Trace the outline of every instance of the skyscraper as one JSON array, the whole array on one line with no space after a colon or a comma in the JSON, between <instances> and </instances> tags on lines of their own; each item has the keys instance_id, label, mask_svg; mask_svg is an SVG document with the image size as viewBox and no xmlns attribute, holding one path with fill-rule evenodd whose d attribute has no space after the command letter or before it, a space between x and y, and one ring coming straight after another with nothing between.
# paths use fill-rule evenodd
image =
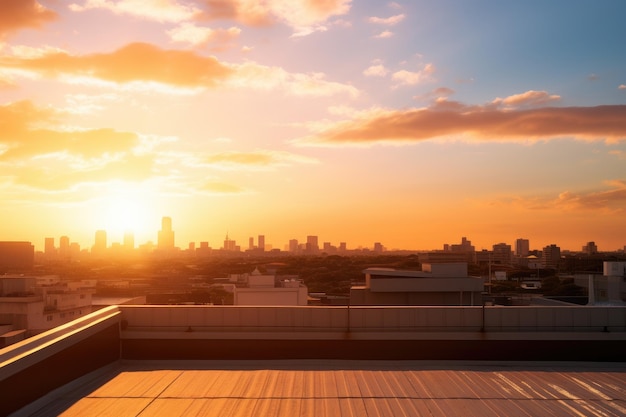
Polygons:
<instances>
[{"instance_id":1,"label":"skyscraper","mask_svg":"<svg viewBox=\"0 0 626 417\"><path fill-rule=\"evenodd\" d=\"M263 235L259 235L258 238L258 249L262 252L266 251L265 250L265 236Z\"/></svg>"},{"instance_id":2,"label":"skyscraper","mask_svg":"<svg viewBox=\"0 0 626 417\"><path fill-rule=\"evenodd\" d=\"M158 233L158 249L174 249L174 232L172 229L172 221L170 217L162 217L162 225L161 229Z\"/></svg>"},{"instance_id":3,"label":"skyscraper","mask_svg":"<svg viewBox=\"0 0 626 417\"><path fill-rule=\"evenodd\" d=\"M53 237L49 237L45 238L45 247L44 252L47 258L54 257L56 254L56 250Z\"/></svg>"},{"instance_id":4,"label":"skyscraper","mask_svg":"<svg viewBox=\"0 0 626 417\"><path fill-rule=\"evenodd\" d=\"M519 257L525 257L529 255L529 240L527 239L520 238L516 240L515 245L515 255Z\"/></svg>"},{"instance_id":5,"label":"skyscraper","mask_svg":"<svg viewBox=\"0 0 626 417\"><path fill-rule=\"evenodd\" d=\"M104 255L106 251L107 247L107 236L105 230L97 230L95 233L95 241L94 245L92 249L92 254L100 256Z\"/></svg>"},{"instance_id":6,"label":"skyscraper","mask_svg":"<svg viewBox=\"0 0 626 417\"><path fill-rule=\"evenodd\" d=\"M314 236L310 235L311 236L307 236L306 248L306 252L312 254L317 254L319 251L318 236Z\"/></svg>"},{"instance_id":7,"label":"skyscraper","mask_svg":"<svg viewBox=\"0 0 626 417\"><path fill-rule=\"evenodd\" d=\"M59 256L63 259L67 259L70 255L70 240L68 236L61 236L59 242Z\"/></svg>"}]
</instances>

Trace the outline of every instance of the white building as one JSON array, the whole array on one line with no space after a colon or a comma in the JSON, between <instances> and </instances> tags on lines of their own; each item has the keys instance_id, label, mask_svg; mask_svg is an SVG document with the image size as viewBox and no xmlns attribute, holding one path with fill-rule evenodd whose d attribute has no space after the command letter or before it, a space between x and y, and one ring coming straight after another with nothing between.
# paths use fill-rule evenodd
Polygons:
<instances>
[{"instance_id":1,"label":"white building","mask_svg":"<svg viewBox=\"0 0 626 417\"><path fill-rule=\"evenodd\" d=\"M467 263L440 263L438 264L422 264L422 271L411 271L382 268L369 268L364 270L366 282L364 286L352 286L350 293L350 305L481 305L484 282L482 278L467 276Z\"/></svg>"},{"instance_id":2,"label":"white building","mask_svg":"<svg viewBox=\"0 0 626 417\"><path fill-rule=\"evenodd\" d=\"M0 336L0 346L12 343L61 325L92 312L92 295L94 288L88 288L91 283L62 283L58 276L48 276L40 277L17 275L2 275L0 279L0 324L4 331Z\"/></svg>"},{"instance_id":3,"label":"white building","mask_svg":"<svg viewBox=\"0 0 626 417\"><path fill-rule=\"evenodd\" d=\"M282 279L278 278L274 275L264 275L256 268L252 273L248 274L234 275L230 276L231 282L237 282L238 286L234 287L234 305L267 305L290 306L307 305L308 299L308 288L303 284L301 280L291 277Z\"/></svg>"}]
</instances>

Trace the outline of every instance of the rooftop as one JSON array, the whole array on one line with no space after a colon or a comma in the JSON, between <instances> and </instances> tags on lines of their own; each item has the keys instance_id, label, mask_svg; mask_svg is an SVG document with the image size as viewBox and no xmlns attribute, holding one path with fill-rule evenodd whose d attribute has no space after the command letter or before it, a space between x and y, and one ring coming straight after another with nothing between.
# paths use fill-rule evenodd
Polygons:
<instances>
[{"instance_id":1,"label":"rooftop","mask_svg":"<svg viewBox=\"0 0 626 417\"><path fill-rule=\"evenodd\" d=\"M552 363L504 362L370 361L281 360L277 361L257 361L121 361L80 378L37 401L21 411L20 415L43 416L55 415L72 416L157 416L302 416L447 416L560 415L588 415L621 416L626 415L626 363L556 362Z\"/></svg>"},{"instance_id":2,"label":"rooftop","mask_svg":"<svg viewBox=\"0 0 626 417\"><path fill-rule=\"evenodd\" d=\"M539 307L408 307L146 306L121 305L108 307L0 350L0 415L34 416L63 415L110 415L121 416L178 415L260 416L297 415L399 415L462 416L517 415L626 415L626 307L606 306Z\"/></svg>"}]
</instances>

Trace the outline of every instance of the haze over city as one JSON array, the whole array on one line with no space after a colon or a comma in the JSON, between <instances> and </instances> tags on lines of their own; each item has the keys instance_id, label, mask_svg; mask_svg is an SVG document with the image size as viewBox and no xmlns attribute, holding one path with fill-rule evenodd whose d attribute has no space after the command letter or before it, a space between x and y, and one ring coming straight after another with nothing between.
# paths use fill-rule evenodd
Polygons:
<instances>
[{"instance_id":1,"label":"haze over city","mask_svg":"<svg viewBox=\"0 0 626 417\"><path fill-rule=\"evenodd\" d=\"M248 237L261 234L279 250L291 239L315 235L336 245L346 241L351 249L381 241L388 249L435 249L468 235L479 249L525 237L537 248L554 243L573 251L592 240L603 250L623 249L626 241L626 56L624 52L626 2L617 0L498 3L479 1L290 1L76 0L72 2L12 0L0 2L0 240L31 240L40 251L45 237L67 236L87 249L93 244L95 230L107 230L109 241L121 242L125 231L133 231L137 244L156 240L163 215L172 217L177 247L206 240L218 248L227 233L246 247Z\"/></svg>"}]
</instances>

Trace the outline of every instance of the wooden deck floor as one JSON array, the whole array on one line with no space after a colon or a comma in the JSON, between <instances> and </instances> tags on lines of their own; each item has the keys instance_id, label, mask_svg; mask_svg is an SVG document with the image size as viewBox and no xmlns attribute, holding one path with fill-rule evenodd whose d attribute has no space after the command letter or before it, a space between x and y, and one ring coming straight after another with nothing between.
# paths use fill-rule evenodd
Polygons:
<instances>
[{"instance_id":1,"label":"wooden deck floor","mask_svg":"<svg viewBox=\"0 0 626 417\"><path fill-rule=\"evenodd\" d=\"M417 361L306 361L142 361L122 362L80 379L37 402L18 415L50 416L208 416L223 417L306 416L481 416L626 416L626 363L431 362Z\"/></svg>"}]
</instances>

